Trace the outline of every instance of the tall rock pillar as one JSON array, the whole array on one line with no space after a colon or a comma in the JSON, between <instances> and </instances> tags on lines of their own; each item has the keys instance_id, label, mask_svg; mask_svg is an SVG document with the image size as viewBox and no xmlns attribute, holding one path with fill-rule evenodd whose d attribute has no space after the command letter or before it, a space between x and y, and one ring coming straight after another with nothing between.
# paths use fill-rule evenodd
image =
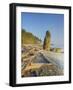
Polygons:
<instances>
[{"instance_id":1,"label":"tall rock pillar","mask_svg":"<svg viewBox=\"0 0 73 90\"><path fill-rule=\"evenodd\" d=\"M43 48L45 50L51 51L50 50L51 39L51 35L49 31L46 31L46 35L44 39Z\"/></svg>"}]
</instances>

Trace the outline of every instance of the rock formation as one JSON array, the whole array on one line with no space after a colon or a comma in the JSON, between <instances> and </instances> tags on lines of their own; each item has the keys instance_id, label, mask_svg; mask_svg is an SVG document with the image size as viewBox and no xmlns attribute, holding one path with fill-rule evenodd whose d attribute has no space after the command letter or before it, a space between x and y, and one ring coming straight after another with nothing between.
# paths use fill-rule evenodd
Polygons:
<instances>
[{"instance_id":1,"label":"rock formation","mask_svg":"<svg viewBox=\"0 0 73 90\"><path fill-rule=\"evenodd\" d=\"M51 36L49 31L46 31L46 35L44 39L43 48L44 50L48 50L49 52L50 48Z\"/></svg>"}]
</instances>

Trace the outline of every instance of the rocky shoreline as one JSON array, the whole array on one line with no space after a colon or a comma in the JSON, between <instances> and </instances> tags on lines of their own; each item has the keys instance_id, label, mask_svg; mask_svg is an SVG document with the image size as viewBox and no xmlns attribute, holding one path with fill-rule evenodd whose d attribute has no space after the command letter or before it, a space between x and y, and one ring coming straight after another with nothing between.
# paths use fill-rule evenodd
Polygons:
<instances>
[{"instance_id":1,"label":"rocky shoreline","mask_svg":"<svg viewBox=\"0 0 73 90\"><path fill-rule=\"evenodd\" d=\"M49 52L42 49L44 47L37 45L24 45L22 48L22 54L21 65L22 63L21 68L21 77L27 77L42 76L54 76L63 75L64 74L63 71L64 68L62 66L63 66L63 61L62 63L63 60L62 59L61 61L60 58L63 59L63 58L59 57L61 56L61 53L57 54L59 53L55 54L54 52ZM60 60L60 61L60 64L59 62L59 61ZM62 65L59 65L61 64L62 64ZM56 59L59 59L58 60Z\"/></svg>"}]
</instances>

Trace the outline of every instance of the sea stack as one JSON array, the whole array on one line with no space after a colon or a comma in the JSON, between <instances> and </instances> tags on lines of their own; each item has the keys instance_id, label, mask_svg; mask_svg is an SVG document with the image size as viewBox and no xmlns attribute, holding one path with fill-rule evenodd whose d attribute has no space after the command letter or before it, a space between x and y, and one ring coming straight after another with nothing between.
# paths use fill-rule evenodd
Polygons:
<instances>
[{"instance_id":1,"label":"sea stack","mask_svg":"<svg viewBox=\"0 0 73 90\"><path fill-rule=\"evenodd\" d=\"M50 47L51 39L51 35L49 31L46 31L46 34L44 39L43 48L45 50L50 51Z\"/></svg>"}]
</instances>

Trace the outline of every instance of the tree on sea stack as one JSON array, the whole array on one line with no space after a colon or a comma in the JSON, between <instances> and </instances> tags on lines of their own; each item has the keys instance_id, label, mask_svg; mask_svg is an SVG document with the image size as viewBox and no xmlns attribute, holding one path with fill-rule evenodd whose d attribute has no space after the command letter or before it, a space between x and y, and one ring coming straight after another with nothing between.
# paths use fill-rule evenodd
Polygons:
<instances>
[{"instance_id":1,"label":"tree on sea stack","mask_svg":"<svg viewBox=\"0 0 73 90\"><path fill-rule=\"evenodd\" d=\"M43 45L43 49L46 50L50 51L50 47L51 39L51 35L49 31L46 31L46 35L45 36Z\"/></svg>"}]
</instances>

